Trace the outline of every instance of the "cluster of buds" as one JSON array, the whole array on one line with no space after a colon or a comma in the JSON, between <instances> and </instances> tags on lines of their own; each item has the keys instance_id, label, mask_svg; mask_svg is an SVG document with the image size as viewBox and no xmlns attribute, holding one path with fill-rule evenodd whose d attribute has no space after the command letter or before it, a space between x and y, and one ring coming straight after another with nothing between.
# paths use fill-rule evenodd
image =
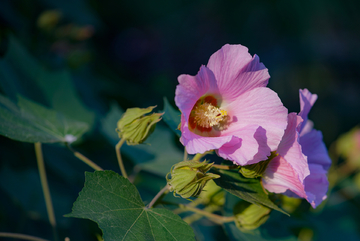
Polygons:
<instances>
[{"instance_id":1,"label":"cluster of buds","mask_svg":"<svg viewBox=\"0 0 360 241\"><path fill-rule=\"evenodd\" d=\"M147 138L155 129L156 123L160 121L163 113L153 113L150 115L145 115L152 111L156 106L151 106L147 108L131 108L127 109L125 113L122 115L121 119L117 122L117 126L116 130L120 138L126 139L128 145L135 145L143 143Z\"/></svg>"},{"instance_id":2,"label":"cluster of buds","mask_svg":"<svg viewBox=\"0 0 360 241\"><path fill-rule=\"evenodd\" d=\"M173 192L174 196L179 195L183 198L195 197L199 195L205 186L208 181L214 179L218 178L221 176L211 173L207 173L210 169L214 163L201 162L193 160L189 160L187 161L183 161L174 165L171 170L171 172L167 174L166 178L169 186L169 190ZM168 176L171 175L171 178Z\"/></svg>"}]
</instances>

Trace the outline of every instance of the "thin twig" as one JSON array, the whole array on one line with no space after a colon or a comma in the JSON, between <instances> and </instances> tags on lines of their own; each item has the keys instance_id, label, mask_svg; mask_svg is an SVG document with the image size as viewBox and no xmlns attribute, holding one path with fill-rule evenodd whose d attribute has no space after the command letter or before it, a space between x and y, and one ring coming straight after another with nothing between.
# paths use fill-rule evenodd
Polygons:
<instances>
[{"instance_id":1,"label":"thin twig","mask_svg":"<svg viewBox=\"0 0 360 241\"><path fill-rule=\"evenodd\" d=\"M49 189L44 162L41 144L40 142L36 142L38 143L34 143L35 148L35 152L37 161L40 178L41 183L43 191L44 197L48 215L49 221L53 229L55 239L57 239L56 222L53 206Z\"/></svg>"},{"instance_id":2,"label":"thin twig","mask_svg":"<svg viewBox=\"0 0 360 241\"><path fill-rule=\"evenodd\" d=\"M151 208L159 198L159 197L165 193L165 191L167 191L169 187L167 184L163 189L161 189L153 199L148 205L148 208Z\"/></svg>"},{"instance_id":3,"label":"thin twig","mask_svg":"<svg viewBox=\"0 0 360 241\"><path fill-rule=\"evenodd\" d=\"M121 172L123 177L128 178L126 171L124 167L120 152L120 149L123 144L125 141L124 137L123 139L122 139L116 144L115 149L119 165Z\"/></svg>"},{"instance_id":4,"label":"thin twig","mask_svg":"<svg viewBox=\"0 0 360 241\"><path fill-rule=\"evenodd\" d=\"M186 161L188 157L188 153L187 152L186 147L184 147L184 154L183 161Z\"/></svg>"},{"instance_id":5,"label":"thin twig","mask_svg":"<svg viewBox=\"0 0 360 241\"><path fill-rule=\"evenodd\" d=\"M13 238L26 240L35 241L48 241L48 240L32 236L23 234L13 233L0 232L0 237Z\"/></svg>"},{"instance_id":6,"label":"thin twig","mask_svg":"<svg viewBox=\"0 0 360 241\"><path fill-rule=\"evenodd\" d=\"M182 204L179 204L179 207L193 212L197 213L206 217L218 223L224 223L231 222L235 220L235 218L234 216L226 217L214 214L197 208Z\"/></svg>"},{"instance_id":7,"label":"thin twig","mask_svg":"<svg viewBox=\"0 0 360 241\"><path fill-rule=\"evenodd\" d=\"M103 171L104 170L88 158L86 157L82 154L77 151L75 151L67 142L66 145L70 151L72 151L74 155L75 156L89 166L95 170L99 171Z\"/></svg>"},{"instance_id":8,"label":"thin twig","mask_svg":"<svg viewBox=\"0 0 360 241\"><path fill-rule=\"evenodd\" d=\"M74 155L75 156L85 163L85 164L89 166L96 171L104 171L104 169L103 169L97 165L92 161L88 158L79 152L74 150L69 144L69 143L66 142L65 144Z\"/></svg>"},{"instance_id":9,"label":"thin twig","mask_svg":"<svg viewBox=\"0 0 360 241\"><path fill-rule=\"evenodd\" d=\"M212 167L214 168L226 170L236 169L240 167L237 165L230 165L232 166L223 165L213 164Z\"/></svg>"}]
</instances>

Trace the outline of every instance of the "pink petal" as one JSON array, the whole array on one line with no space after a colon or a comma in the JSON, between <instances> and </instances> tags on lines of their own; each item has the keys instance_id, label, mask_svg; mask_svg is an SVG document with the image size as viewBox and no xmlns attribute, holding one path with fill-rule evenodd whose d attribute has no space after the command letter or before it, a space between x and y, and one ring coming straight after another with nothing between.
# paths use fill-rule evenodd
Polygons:
<instances>
[{"instance_id":1,"label":"pink petal","mask_svg":"<svg viewBox=\"0 0 360 241\"><path fill-rule=\"evenodd\" d=\"M235 164L242 165L247 165L259 162L259 161L266 160L269 155L270 157L270 149L266 143L266 139L265 130L261 127L254 125L252 126L247 126L241 130L239 130L232 135L234 135L231 141L223 145L217 152L219 156L225 159L232 160Z\"/></svg>"},{"instance_id":2,"label":"pink petal","mask_svg":"<svg viewBox=\"0 0 360 241\"><path fill-rule=\"evenodd\" d=\"M226 44L211 56L208 62L207 67L213 71L216 79L217 79L220 92L225 93L224 97L224 101L228 102L245 92L257 87L265 87L267 84L270 76L265 66L259 62L259 57L255 54L253 58L248 52L248 49L241 45L232 45Z\"/></svg>"},{"instance_id":3,"label":"pink petal","mask_svg":"<svg viewBox=\"0 0 360 241\"><path fill-rule=\"evenodd\" d=\"M268 88L264 87L259 87L246 92L241 95L235 100L222 108L228 112L232 122L226 130L222 131L222 135L232 135L238 131L248 126L257 125L262 127L266 131L267 145L270 149L272 151L276 150L284 133L287 123L287 110L284 106L276 93Z\"/></svg>"},{"instance_id":4,"label":"pink petal","mask_svg":"<svg viewBox=\"0 0 360 241\"><path fill-rule=\"evenodd\" d=\"M300 110L299 114L303 119L304 121L300 129L300 133L303 128L303 126L307 123L308 117L307 117L311 109L318 97L316 94L312 94L309 90L305 89L301 90L300 88L299 92L300 102Z\"/></svg>"},{"instance_id":5,"label":"pink petal","mask_svg":"<svg viewBox=\"0 0 360 241\"><path fill-rule=\"evenodd\" d=\"M187 119L191 110L199 98L206 93L210 92L216 94L218 93L216 81L214 75L211 70L205 67L206 66L201 66L200 70L196 76L186 75L180 75L178 78L179 85L177 85L176 89L175 102L179 109L180 109Z\"/></svg>"},{"instance_id":6,"label":"pink petal","mask_svg":"<svg viewBox=\"0 0 360 241\"><path fill-rule=\"evenodd\" d=\"M305 180L305 190L308 197L307 198L308 202L312 205L313 208L316 208L321 202L327 198L326 194L328 189L329 183L327 179L326 172L321 165L314 164L310 164L309 166L310 170L310 174Z\"/></svg>"},{"instance_id":7,"label":"pink petal","mask_svg":"<svg viewBox=\"0 0 360 241\"><path fill-rule=\"evenodd\" d=\"M300 180L298 174L286 160L282 156L277 156L270 162L264 174L262 179L264 188L271 192L278 193L283 193L288 190L294 193L299 197L306 198L306 195L303 184Z\"/></svg>"},{"instance_id":8,"label":"pink petal","mask_svg":"<svg viewBox=\"0 0 360 241\"><path fill-rule=\"evenodd\" d=\"M180 140L181 143L185 146L188 153L190 154L203 153L210 150L214 150L219 148L225 144L226 143L231 142L232 136L209 137L203 137L196 134L190 131L188 127L188 123L185 119L183 114L182 116L181 121L181 128L182 134Z\"/></svg>"},{"instance_id":9,"label":"pink petal","mask_svg":"<svg viewBox=\"0 0 360 241\"><path fill-rule=\"evenodd\" d=\"M298 130L300 130L300 127L302 128L300 133L300 137L306 134L307 133L309 133L313 128L314 124L311 120L307 120L307 121L304 126L302 123L302 125L298 127Z\"/></svg>"},{"instance_id":10,"label":"pink petal","mask_svg":"<svg viewBox=\"0 0 360 241\"><path fill-rule=\"evenodd\" d=\"M280 156L282 156L298 175L299 180L303 183L305 177L309 175L310 173L308 165L307 157L303 153L301 146L299 142L299 133L297 132L297 128L302 121L302 118L294 113L290 113L288 116L288 124L283 137L279 145L277 152Z\"/></svg>"},{"instance_id":11,"label":"pink petal","mask_svg":"<svg viewBox=\"0 0 360 241\"><path fill-rule=\"evenodd\" d=\"M308 133L300 137L300 142L302 149L303 153L307 156L309 165L310 164L317 164L321 165L324 169L324 170L328 170L331 165L331 160L328 154L327 148L326 147L322 139L323 139L321 131L313 130Z\"/></svg>"}]
</instances>

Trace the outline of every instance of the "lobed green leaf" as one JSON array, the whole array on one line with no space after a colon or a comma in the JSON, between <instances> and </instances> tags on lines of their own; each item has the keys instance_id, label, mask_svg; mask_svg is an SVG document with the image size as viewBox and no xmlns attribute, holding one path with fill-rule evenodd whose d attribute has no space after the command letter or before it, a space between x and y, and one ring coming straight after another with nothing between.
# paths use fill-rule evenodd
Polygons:
<instances>
[{"instance_id":1,"label":"lobed green leaf","mask_svg":"<svg viewBox=\"0 0 360 241\"><path fill-rule=\"evenodd\" d=\"M67 217L72 217L89 219L97 223L102 230L104 240L180 240L194 240L194 233L190 226L184 222L181 218L169 210L156 208L147 208L142 201L136 187L125 178L112 171L96 171L93 173L85 172L85 185L73 207L72 213L65 215Z\"/></svg>"},{"instance_id":2,"label":"lobed green leaf","mask_svg":"<svg viewBox=\"0 0 360 241\"><path fill-rule=\"evenodd\" d=\"M18 105L16 105L6 97L0 95L0 134L12 139L25 142L40 142L44 143L63 142L70 142L79 138L88 128L88 124L79 121L75 121L64 116L60 113L45 107L19 96L18 97Z\"/></svg>"}]
</instances>

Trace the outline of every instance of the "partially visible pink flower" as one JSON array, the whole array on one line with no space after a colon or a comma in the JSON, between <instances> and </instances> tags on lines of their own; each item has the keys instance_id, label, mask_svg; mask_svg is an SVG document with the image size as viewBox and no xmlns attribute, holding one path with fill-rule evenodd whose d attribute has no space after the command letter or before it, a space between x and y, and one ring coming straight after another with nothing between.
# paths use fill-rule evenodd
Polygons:
<instances>
[{"instance_id":1,"label":"partially visible pink flower","mask_svg":"<svg viewBox=\"0 0 360 241\"><path fill-rule=\"evenodd\" d=\"M230 45L226 44L211 56L207 66L201 66L197 76L183 75L178 76L179 84L176 89L175 101L182 113L181 118L181 129L182 135L180 140L189 154L202 153L211 150L216 150L218 155L240 165L252 164L267 159L271 151L276 150L286 127L287 119L287 110L283 105L275 92L266 87L269 77L268 71L263 64L259 62L259 57L250 55L247 48L241 45Z\"/></svg>"},{"instance_id":2,"label":"partially visible pink flower","mask_svg":"<svg viewBox=\"0 0 360 241\"><path fill-rule=\"evenodd\" d=\"M317 98L317 94L312 94L306 89L300 91L300 104L301 110L299 114L291 113L288 116L288 125L286 129L277 151L279 155L270 162L263 176L263 185L268 191L276 193L283 193L289 196L297 196L306 199L314 208L320 204L327 197L326 195L328 188L327 171L331 164L331 160L328 155L327 150L322 140L322 136L321 132L313 129L313 124L307 117L310 110Z\"/></svg>"}]
</instances>

